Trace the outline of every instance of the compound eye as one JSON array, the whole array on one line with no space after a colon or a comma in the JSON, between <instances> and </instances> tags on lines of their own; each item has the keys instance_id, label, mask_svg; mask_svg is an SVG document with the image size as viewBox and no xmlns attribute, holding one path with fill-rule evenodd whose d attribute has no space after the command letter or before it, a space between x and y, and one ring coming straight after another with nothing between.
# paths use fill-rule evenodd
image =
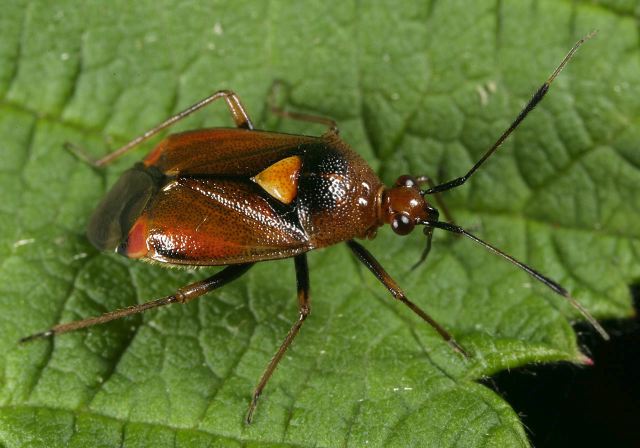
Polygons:
<instances>
[{"instance_id":1,"label":"compound eye","mask_svg":"<svg viewBox=\"0 0 640 448\"><path fill-rule=\"evenodd\" d=\"M393 217L391 221L391 226L394 232L400 235L406 235L410 233L413 229L415 225L413 221L407 213L396 213Z\"/></svg>"},{"instance_id":2,"label":"compound eye","mask_svg":"<svg viewBox=\"0 0 640 448\"><path fill-rule=\"evenodd\" d=\"M396 180L395 185L396 186L403 187L407 187L411 188L416 186L418 184L417 180L413 177L408 175L402 175Z\"/></svg>"}]
</instances>

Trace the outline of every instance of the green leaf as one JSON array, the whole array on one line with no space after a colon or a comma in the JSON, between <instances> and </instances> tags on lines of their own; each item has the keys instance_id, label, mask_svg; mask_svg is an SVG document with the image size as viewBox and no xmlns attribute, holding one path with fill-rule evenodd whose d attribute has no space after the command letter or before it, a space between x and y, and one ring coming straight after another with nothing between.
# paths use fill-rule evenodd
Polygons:
<instances>
[{"instance_id":1,"label":"green leaf","mask_svg":"<svg viewBox=\"0 0 640 448\"><path fill-rule=\"evenodd\" d=\"M65 141L81 144L94 156L101 155L217 89L237 90L259 127L320 134L321 127L274 120L266 112L266 98L274 79L288 83L287 108L334 117L340 124L343 139L364 156L388 184L403 173L428 174L443 181L463 174L512 120L577 39L593 29L599 29L553 85L549 95L501 149L466 185L444 196L458 223L564 284L598 319L631 316L629 285L640 280L640 173L640 107L638 17L632 2L578 2L543 0L516 2L227 2L221 1L5 2L0 20L0 171L0 442L4 446L439 446L527 446L526 434L516 414L500 396L475 381L489 374L533 362L585 362L569 322L580 318L561 299L507 263L470 242L437 232L429 261L411 272L425 242L420 233L399 239L386 228L367 246L413 299L453 333L474 356L463 360L414 314L394 300L342 246L310 253L313 312L265 390L253 425L242 423L253 387L297 315L293 263L287 260L259 264L246 276L206 298L44 341L18 346L18 338L54 325L156 298L207 275L201 271L171 270L95 251L84 236L87 219L99 199L125 167L145 154L141 148L103 171L94 170L61 148ZM232 124L222 104L175 126L179 129Z\"/></svg>"}]
</instances>

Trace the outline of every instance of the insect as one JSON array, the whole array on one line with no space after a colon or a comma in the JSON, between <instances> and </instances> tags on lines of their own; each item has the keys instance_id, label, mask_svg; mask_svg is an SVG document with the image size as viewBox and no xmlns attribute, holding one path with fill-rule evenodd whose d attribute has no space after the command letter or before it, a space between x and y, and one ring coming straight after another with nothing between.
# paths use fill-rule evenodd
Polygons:
<instances>
[{"instance_id":1,"label":"insect","mask_svg":"<svg viewBox=\"0 0 640 448\"><path fill-rule=\"evenodd\" d=\"M245 421L251 422L258 400L275 369L310 313L309 282L307 252L345 241L355 255L393 295L438 332L454 349L466 355L465 351L443 327L409 299L368 250L354 240L374 237L379 227L388 223L397 235L407 235L420 225L426 237L426 245L419 262L426 260L435 228L441 229L470 239L515 265L570 302L606 340L607 334L594 318L559 284L448 220L440 220L438 210L425 198L463 185L496 150L543 98L554 80L582 44L591 37L593 32L576 43L507 129L465 175L437 185L427 177L400 176L392 187L385 187L366 162L339 137L336 123L329 119L275 109L282 116L325 124L330 129L320 137L256 131L237 94L227 90L219 91L166 120L97 162L100 167L190 114L220 99L226 102L236 127L193 130L169 136L158 144L145 158L123 174L96 209L88 227L88 238L98 249L115 251L127 257L177 265L227 266L207 279L183 287L168 296L91 318L57 325L45 331L23 338L22 342L52 336L102 323L173 303L187 303L240 277L256 262L293 257L297 283L298 317L260 378L250 402Z\"/></svg>"}]
</instances>

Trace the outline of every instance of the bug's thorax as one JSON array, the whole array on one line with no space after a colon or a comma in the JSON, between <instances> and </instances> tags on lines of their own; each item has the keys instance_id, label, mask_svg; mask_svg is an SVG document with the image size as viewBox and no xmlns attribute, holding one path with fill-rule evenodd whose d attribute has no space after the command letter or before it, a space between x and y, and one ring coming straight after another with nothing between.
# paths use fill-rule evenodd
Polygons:
<instances>
[{"instance_id":1,"label":"bug's thorax","mask_svg":"<svg viewBox=\"0 0 640 448\"><path fill-rule=\"evenodd\" d=\"M390 224L395 233L401 235L405 235L411 232L416 225L431 221L437 221L438 217L438 211L429 204L424 198L419 188L419 183L411 176L404 175L399 177L395 184L390 188L384 187L380 193L379 210L379 219L381 224Z\"/></svg>"}]
</instances>

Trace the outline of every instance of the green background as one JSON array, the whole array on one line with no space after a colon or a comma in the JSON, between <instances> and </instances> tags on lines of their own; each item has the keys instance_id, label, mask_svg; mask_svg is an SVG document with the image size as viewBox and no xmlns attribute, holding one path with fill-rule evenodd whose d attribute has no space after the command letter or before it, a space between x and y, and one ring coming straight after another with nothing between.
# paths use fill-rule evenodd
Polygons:
<instances>
[{"instance_id":1,"label":"green background","mask_svg":"<svg viewBox=\"0 0 640 448\"><path fill-rule=\"evenodd\" d=\"M266 113L266 97L275 79L288 83L287 108L334 117L339 122L343 139L364 156L388 184L403 173L428 174L443 181L464 173L508 124L577 39L595 28L600 33L582 48L539 107L493 159L465 186L445 197L458 223L561 282L600 319L632 315L629 286L640 279L640 128L638 9L633 1L538 1L313 2L273 1L5 2L0 20L0 440L4 446L292 446L527 446L525 430L506 401L476 380L501 370L533 362L584 361L569 321L579 317L556 296L513 267L471 243L437 233L428 263L409 273L425 242L421 233L399 239L386 228L367 246L413 298L475 354L471 360L461 359L409 310L397 303L341 245L310 254L313 313L265 391L252 426L242 423L253 387L296 316L293 264L290 260L258 264L247 276L211 296L107 325L19 347L18 338L53 325L161 296L208 274L200 271L171 270L95 251L83 236L88 217L110 183L151 146L133 152L104 171L96 171L61 148L67 140L81 145L97 157L213 91L227 87L238 92L259 128L319 134L321 127L277 120ZM223 105L216 105L175 127L179 129L232 124Z\"/></svg>"}]
</instances>

